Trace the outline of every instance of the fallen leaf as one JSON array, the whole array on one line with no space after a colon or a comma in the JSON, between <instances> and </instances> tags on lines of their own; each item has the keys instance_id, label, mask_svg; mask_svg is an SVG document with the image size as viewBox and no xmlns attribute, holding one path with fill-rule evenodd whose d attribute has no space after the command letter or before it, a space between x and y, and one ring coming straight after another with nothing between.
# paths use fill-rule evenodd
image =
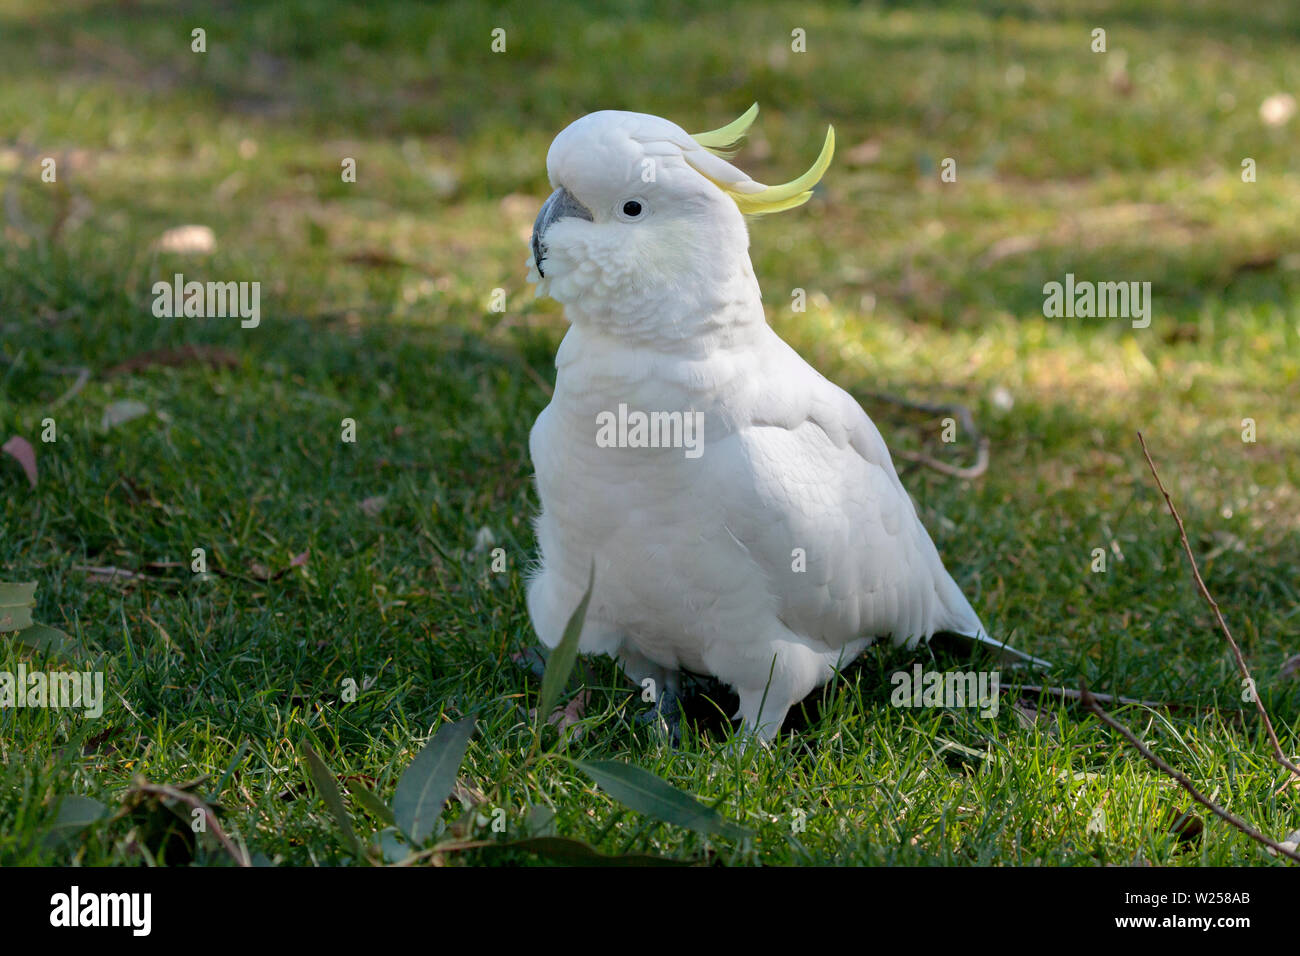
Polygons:
<instances>
[{"instance_id":1,"label":"fallen leaf","mask_svg":"<svg viewBox=\"0 0 1300 956\"><path fill-rule=\"evenodd\" d=\"M1045 714L1035 708L1030 701L1022 699L1013 704L1013 711L1023 728L1032 729L1036 726L1052 736L1056 736L1057 724L1053 714Z\"/></svg>"},{"instance_id":2,"label":"fallen leaf","mask_svg":"<svg viewBox=\"0 0 1300 956\"><path fill-rule=\"evenodd\" d=\"M32 488L37 487L37 469L34 448L27 440L19 436L11 436L0 449L15 459L21 466Z\"/></svg>"},{"instance_id":3,"label":"fallen leaf","mask_svg":"<svg viewBox=\"0 0 1300 956\"><path fill-rule=\"evenodd\" d=\"M140 401L127 399L111 403L105 408L101 422L101 429L106 431L149 413L149 407Z\"/></svg>"},{"instance_id":4,"label":"fallen leaf","mask_svg":"<svg viewBox=\"0 0 1300 956\"><path fill-rule=\"evenodd\" d=\"M1183 849L1190 849L1200 841L1204 828L1203 819L1189 811L1181 812L1174 811L1170 814L1175 818L1169 828L1169 832L1175 835L1179 844L1184 844Z\"/></svg>"},{"instance_id":5,"label":"fallen leaf","mask_svg":"<svg viewBox=\"0 0 1300 956\"><path fill-rule=\"evenodd\" d=\"M159 251L180 254L207 254L215 251L215 234L209 226L189 224L167 229L158 240L156 246Z\"/></svg>"},{"instance_id":6,"label":"fallen leaf","mask_svg":"<svg viewBox=\"0 0 1300 956\"><path fill-rule=\"evenodd\" d=\"M845 158L849 166L862 166L874 163L881 157L883 149L881 141L877 139L870 139L850 148L845 154Z\"/></svg>"},{"instance_id":7,"label":"fallen leaf","mask_svg":"<svg viewBox=\"0 0 1300 956\"><path fill-rule=\"evenodd\" d=\"M85 740L82 746L83 756L89 756L99 751L102 745L123 732L122 728L116 727L110 727ZM118 750L115 745L109 744L107 750L112 751Z\"/></svg>"},{"instance_id":8,"label":"fallen leaf","mask_svg":"<svg viewBox=\"0 0 1300 956\"><path fill-rule=\"evenodd\" d=\"M34 594L37 582L26 582L18 583L0 582L0 632L19 631L32 626L31 610L34 605Z\"/></svg>"},{"instance_id":9,"label":"fallen leaf","mask_svg":"<svg viewBox=\"0 0 1300 956\"><path fill-rule=\"evenodd\" d=\"M548 722L559 730L564 731L580 721L584 714L585 708L590 698L590 691L583 691L578 694L563 708L558 708L548 717Z\"/></svg>"},{"instance_id":10,"label":"fallen leaf","mask_svg":"<svg viewBox=\"0 0 1300 956\"><path fill-rule=\"evenodd\" d=\"M272 573L262 564L254 562L249 565L250 576L260 581L275 581L282 577L294 568L306 565L311 551L307 550L293 557L288 566Z\"/></svg>"},{"instance_id":11,"label":"fallen leaf","mask_svg":"<svg viewBox=\"0 0 1300 956\"><path fill-rule=\"evenodd\" d=\"M146 351L133 356L107 369L104 374L108 376L130 373L156 366L169 367L177 367L192 363L205 364L213 368L236 368L239 363L238 355L221 347L206 345L185 345L178 348L166 348Z\"/></svg>"},{"instance_id":12,"label":"fallen leaf","mask_svg":"<svg viewBox=\"0 0 1300 956\"><path fill-rule=\"evenodd\" d=\"M1289 851L1296 852L1300 847L1300 830L1296 830L1288 834L1283 840L1279 841L1280 846ZM1267 852L1271 855L1275 856L1279 855L1277 850L1272 847L1266 847Z\"/></svg>"},{"instance_id":13,"label":"fallen leaf","mask_svg":"<svg viewBox=\"0 0 1300 956\"><path fill-rule=\"evenodd\" d=\"M452 789L452 796L460 802L463 808L468 810L488 802L486 794L482 790L470 783L466 783L458 778Z\"/></svg>"},{"instance_id":14,"label":"fallen leaf","mask_svg":"<svg viewBox=\"0 0 1300 956\"><path fill-rule=\"evenodd\" d=\"M32 625L9 635L15 642L32 651L47 655L59 655L71 660L76 660L83 650L78 643L63 631L45 624L33 623Z\"/></svg>"},{"instance_id":15,"label":"fallen leaf","mask_svg":"<svg viewBox=\"0 0 1300 956\"><path fill-rule=\"evenodd\" d=\"M475 719L471 716L453 723L443 725L429 740L399 778L391 805L399 829L415 844L423 843L438 828L444 803L451 794L457 781L457 774L475 729Z\"/></svg>"}]
</instances>

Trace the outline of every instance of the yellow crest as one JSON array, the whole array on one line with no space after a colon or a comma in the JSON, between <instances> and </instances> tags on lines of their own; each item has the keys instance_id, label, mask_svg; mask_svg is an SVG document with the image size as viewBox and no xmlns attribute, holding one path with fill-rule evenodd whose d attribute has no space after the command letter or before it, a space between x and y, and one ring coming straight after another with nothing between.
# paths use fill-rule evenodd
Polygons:
<instances>
[{"instance_id":1,"label":"yellow crest","mask_svg":"<svg viewBox=\"0 0 1300 956\"><path fill-rule=\"evenodd\" d=\"M777 186L766 186L757 182L725 160L734 154L741 140L756 118L759 108L755 102L740 118L718 129L691 136L704 151L689 151L684 155L689 164L730 196L744 215L763 215L783 211L803 204L811 197L813 188L821 179L830 165L834 150L834 126L829 127L820 155L811 168L798 178Z\"/></svg>"}]
</instances>

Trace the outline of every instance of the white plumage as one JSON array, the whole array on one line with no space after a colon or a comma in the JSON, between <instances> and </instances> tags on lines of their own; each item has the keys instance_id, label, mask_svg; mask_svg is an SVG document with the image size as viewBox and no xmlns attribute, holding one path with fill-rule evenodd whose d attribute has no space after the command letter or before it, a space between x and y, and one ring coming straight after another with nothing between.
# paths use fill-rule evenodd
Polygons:
<instances>
[{"instance_id":1,"label":"white plumage","mask_svg":"<svg viewBox=\"0 0 1300 956\"><path fill-rule=\"evenodd\" d=\"M579 119L555 138L546 163L554 193L537 219L529 277L563 305L571 325L558 352L556 392L533 426L529 442L542 508L537 524L541 566L528 586L528 609L541 642L553 648L584 592L594 560L595 584L579 646L582 652L613 655L636 683L652 677L660 688L676 691L681 670L714 676L737 691L745 731L770 740L791 707L879 637L913 645L941 630L988 641L979 619L947 571L901 483L879 431L855 400L804 362L767 324L750 259L744 215L785 209L806 200L818 169L784 187L763 187L717 155L752 120L753 110L734 125L696 139L663 118L608 110ZM703 416L701 447L649 447L634 434L618 448L599 438L600 424L621 413L661 413L662 438L683 437L662 424L674 414ZM824 169L834 141L829 137L819 165Z\"/></svg>"}]
</instances>

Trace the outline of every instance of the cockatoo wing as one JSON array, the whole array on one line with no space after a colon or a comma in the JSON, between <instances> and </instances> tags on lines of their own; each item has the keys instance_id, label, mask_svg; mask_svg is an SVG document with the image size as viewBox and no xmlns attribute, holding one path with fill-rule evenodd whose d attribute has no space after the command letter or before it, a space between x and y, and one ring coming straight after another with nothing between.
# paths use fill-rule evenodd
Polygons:
<instances>
[{"instance_id":1,"label":"cockatoo wing","mask_svg":"<svg viewBox=\"0 0 1300 956\"><path fill-rule=\"evenodd\" d=\"M898 476L881 433L852 396L824 378L773 333L761 354L761 369L736 405L746 411L733 434L707 454L734 492L728 496L727 529L767 574L779 618L791 631L834 650L864 637L887 637L910 646L940 630L1003 646L987 636L979 619L945 567Z\"/></svg>"}]
</instances>

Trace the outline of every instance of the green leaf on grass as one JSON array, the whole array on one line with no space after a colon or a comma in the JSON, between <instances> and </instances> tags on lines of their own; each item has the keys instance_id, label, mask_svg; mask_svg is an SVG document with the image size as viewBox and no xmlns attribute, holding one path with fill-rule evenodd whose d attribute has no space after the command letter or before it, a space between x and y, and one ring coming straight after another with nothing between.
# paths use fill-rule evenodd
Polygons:
<instances>
[{"instance_id":1,"label":"green leaf on grass","mask_svg":"<svg viewBox=\"0 0 1300 956\"><path fill-rule=\"evenodd\" d=\"M556 812L551 807L543 805L535 805L528 808L525 819L525 828L531 837L552 836L556 835Z\"/></svg>"},{"instance_id":2,"label":"green leaf on grass","mask_svg":"<svg viewBox=\"0 0 1300 956\"><path fill-rule=\"evenodd\" d=\"M633 810L656 819L704 834L718 834L733 839L741 839L752 836L751 831L725 820L713 809L700 802L693 796L676 788L644 769L616 761L573 761L576 765L613 798Z\"/></svg>"},{"instance_id":3,"label":"green leaf on grass","mask_svg":"<svg viewBox=\"0 0 1300 956\"><path fill-rule=\"evenodd\" d=\"M77 795L67 795L61 802L52 825L55 828L74 827L79 829L89 825L104 816L107 811L106 805L94 798Z\"/></svg>"},{"instance_id":4,"label":"green leaf on grass","mask_svg":"<svg viewBox=\"0 0 1300 956\"><path fill-rule=\"evenodd\" d=\"M588 587L582 599L568 621L561 640L551 653L543 677L537 714L539 726L544 725L562 693L577 660L579 640L594 587L594 559L590 570Z\"/></svg>"},{"instance_id":5,"label":"green leaf on grass","mask_svg":"<svg viewBox=\"0 0 1300 956\"><path fill-rule=\"evenodd\" d=\"M55 846L67 839L75 836L90 825L107 816L108 810L105 804L93 798L77 795L68 795L63 797L55 816L43 841L47 847Z\"/></svg>"},{"instance_id":6,"label":"green leaf on grass","mask_svg":"<svg viewBox=\"0 0 1300 956\"><path fill-rule=\"evenodd\" d=\"M108 816L108 808L100 802L91 798L71 795L64 798L54 819L42 838L42 845L49 850L60 850L77 837L90 825Z\"/></svg>"},{"instance_id":7,"label":"green leaf on grass","mask_svg":"<svg viewBox=\"0 0 1300 956\"><path fill-rule=\"evenodd\" d=\"M82 655L83 649L77 641L61 630L41 623L34 623L13 634L11 638L15 643L20 644L32 651L75 659Z\"/></svg>"},{"instance_id":8,"label":"green leaf on grass","mask_svg":"<svg viewBox=\"0 0 1300 956\"><path fill-rule=\"evenodd\" d=\"M363 783L354 780L348 782L348 789L351 796L366 810L380 821L390 826L395 826L395 818L392 809L376 794Z\"/></svg>"},{"instance_id":9,"label":"green leaf on grass","mask_svg":"<svg viewBox=\"0 0 1300 956\"><path fill-rule=\"evenodd\" d=\"M310 744L304 743L303 748L309 771L319 793L334 817L348 847L355 857L359 859L363 858L362 848L353 828L351 818L346 809L334 774L312 748Z\"/></svg>"},{"instance_id":10,"label":"green leaf on grass","mask_svg":"<svg viewBox=\"0 0 1300 956\"><path fill-rule=\"evenodd\" d=\"M405 842L400 833L395 827L388 827L379 832L377 844L382 858L386 863L399 863L409 858L414 852L410 846Z\"/></svg>"},{"instance_id":11,"label":"green leaf on grass","mask_svg":"<svg viewBox=\"0 0 1300 956\"><path fill-rule=\"evenodd\" d=\"M440 728L415 758L399 779L393 801L393 812L396 824L413 845L420 845L433 833L445 802L454 787L457 773L475 728L475 718L471 716Z\"/></svg>"},{"instance_id":12,"label":"green leaf on grass","mask_svg":"<svg viewBox=\"0 0 1300 956\"><path fill-rule=\"evenodd\" d=\"M13 583L0 582L0 632L20 631L32 625L31 609L34 604L34 594L37 582Z\"/></svg>"}]
</instances>

